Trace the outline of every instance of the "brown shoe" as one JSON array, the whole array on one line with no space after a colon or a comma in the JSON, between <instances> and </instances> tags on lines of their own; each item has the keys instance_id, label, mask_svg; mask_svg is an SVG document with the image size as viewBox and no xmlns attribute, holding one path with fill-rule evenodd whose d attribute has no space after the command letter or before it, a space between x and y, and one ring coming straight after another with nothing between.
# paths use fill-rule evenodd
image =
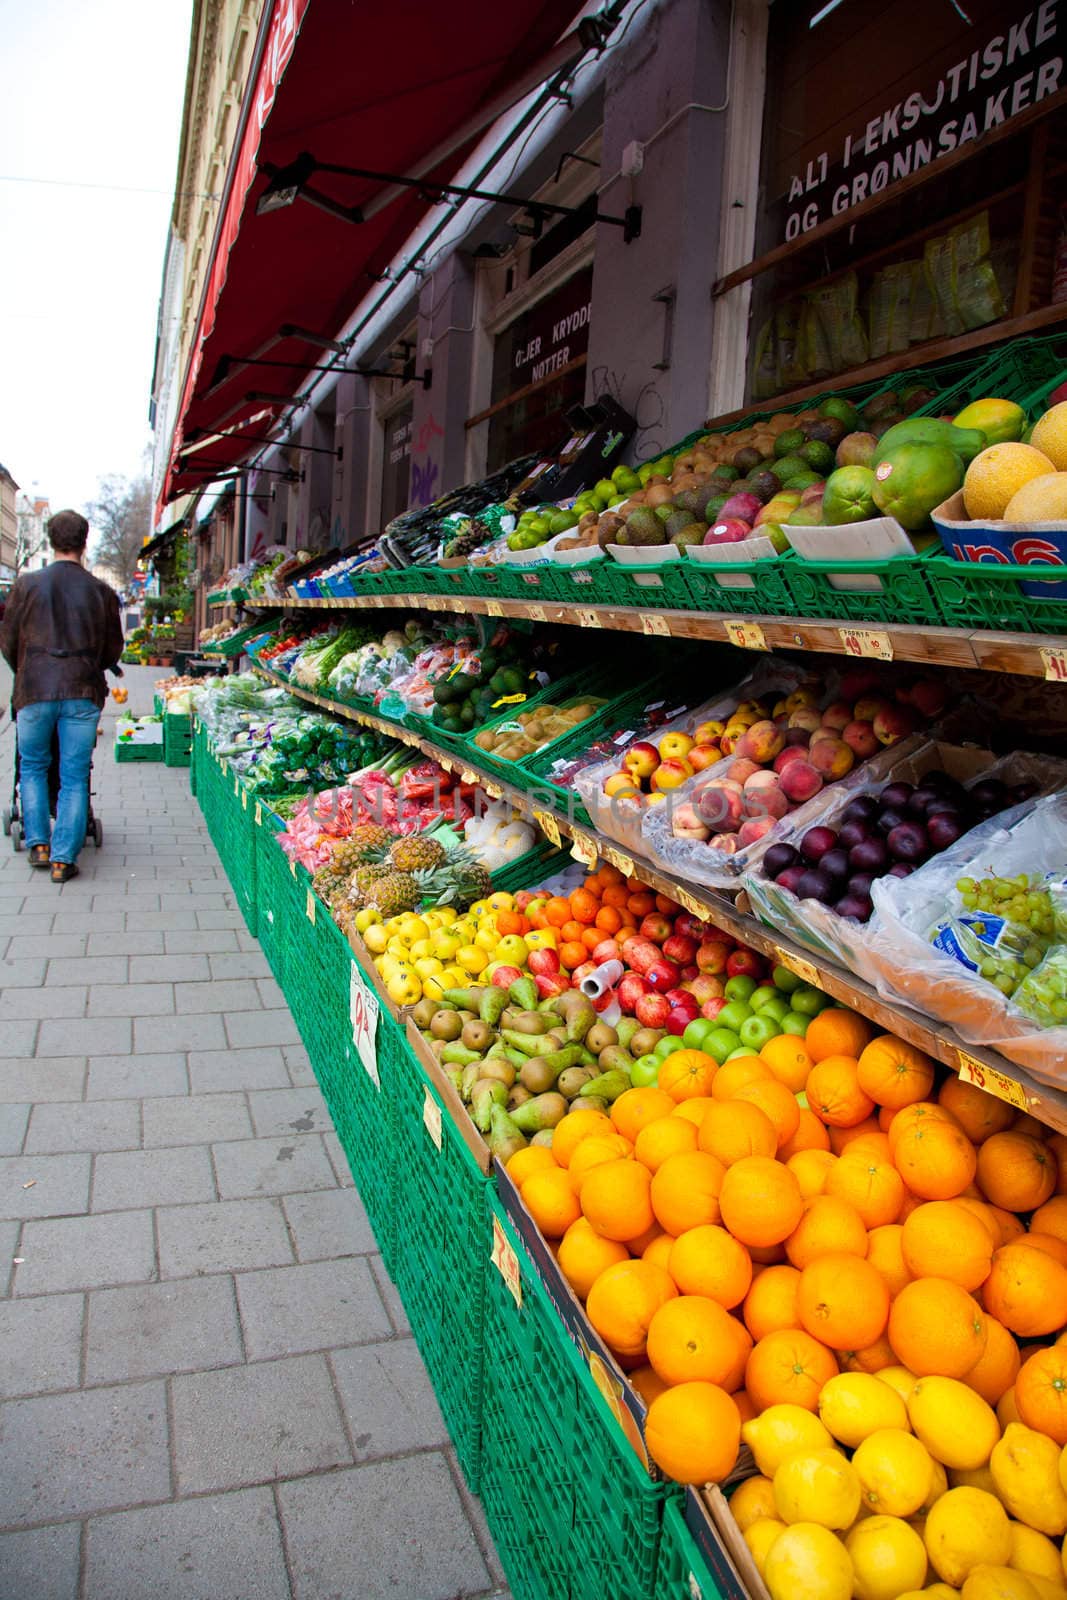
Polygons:
<instances>
[{"instance_id":1,"label":"brown shoe","mask_svg":"<svg viewBox=\"0 0 1067 1600\"><path fill-rule=\"evenodd\" d=\"M50 847L45 844L38 844L31 847L29 853L29 863L32 868L47 868L50 864Z\"/></svg>"},{"instance_id":2,"label":"brown shoe","mask_svg":"<svg viewBox=\"0 0 1067 1600\"><path fill-rule=\"evenodd\" d=\"M62 885L79 874L79 869L76 863L66 863L54 861L51 864L51 882Z\"/></svg>"}]
</instances>

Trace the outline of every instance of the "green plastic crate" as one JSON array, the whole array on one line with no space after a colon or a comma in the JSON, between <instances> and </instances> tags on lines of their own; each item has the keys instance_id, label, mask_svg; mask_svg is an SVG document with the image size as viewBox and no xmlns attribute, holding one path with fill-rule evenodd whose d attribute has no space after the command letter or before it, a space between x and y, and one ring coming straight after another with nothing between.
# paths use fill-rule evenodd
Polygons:
<instances>
[{"instance_id":1,"label":"green plastic crate","mask_svg":"<svg viewBox=\"0 0 1067 1600\"><path fill-rule=\"evenodd\" d=\"M191 716L187 713L164 713L163 720L164 737L163 744L165 765L169 767L190 767L193 736Z\"/></svg>"},{"instance_id":2,"label":"green plastic crate","mask_svg":"<svg viewBox=\"0 0 1067 1600\"><path fill-rule=\"evenodd\" d=\"M131 763L162 763L164 759L164 748L162 744L148 744L138 745L128 742L116 741L114 747L115 759L118 764Z\"/></svg>"},{"instance_id":3,"label":"green plastic crate","mask_svg":"<svg viewBox=\"0 0 1067 1600\"><path fill-rule=\"evenodd\" d=\"M687 560L680 564L690 597L690 605L693 610L724 612L739 615L792 615L793 607L784 557L748 562L708 564ZM739 577L746 577L750 581L739 586L728 580Z\"/></svg>"},{"instance_id":4,"label":"green plastic crate","mask_svg":"<svg viewBox=\"0 0 1067 1600\"><path fill-rule=\"evenodd\" d=\"M605 564L603 578L612 597L608 603L642 610L662 608L688 610L691 606L691 596L684 570L688 564L683 556L678 560L646 565L629 565L610 558Z\"/></svg>"},{"instance_id":5,"label":"green plastic crate","mask_svg":"<svg viewBox=\"0 0 1067 1600\"><path fill-rule=\"evenodd\" d=\"M1042 634L1062 633L1067 627L1067 598L1042 598L1033 591L1044 573L1049 573L1048 582L1059 587L1064 583L1064 569L1060 567L957 561L939 552L929 560L928 571L944 625L951 627Z\"/></svg>"},{"instance_id":6,"label":"green plastic crate","mask_svg":"<svg viewBox=\"0 0 1067 1600\"><path fill-rule=\"evenodd\" d=\"M1049 393L1067 378L1067 333L1016 339L991 356L992 371L987 394L1012 400L1021 405L1033 421L1043 408Z\"/></svg>"},{"instance_id":7,"label":"green plastic crate","mask_svg":"<svg viewBox=\"0 0 1067 1600\"><path fill-rule=\"evenodd\" d=\"M686 1520L685 1507L692 1505L692 1491L688 1491L686 1503L668 1500L664 1513L653 1600L733 1600L747 1600L747 1595L725 1553L720 1551L718 1570L713 1570L695 1540Z\"/></svg>"},{"instance_id":8,"label":"green plastic crate","mask_svg":"<svg viewBox=\"0 0 1067 1600\"><path fill-rule=\"evenodd\" d=\"M615 591L612 582L611 568L617 565L609 556L585 564L554 563L547 571L554 593L552 598L558 603L580 607L587 606L609 605L614 603Z\"/></svg>"},{"instance_id":9,"label":"green plastic crate","mask_svg":"<svg viewBox=\"0 0 1067 1600\"><path fill-rule=\"evenodd\" d=\"M491 1233L515 1254L521 1304L517 1304L501 1273L490 1263L485 1280L485 1365L482 1434L482 1492L490 1528L516 1597L550 1596L552 1600L644 1600L654 1593L663 1510L668 1499L681 1497L678 1488L652 1480L609 1409L494 1191L486 1190Z\"/></svg>"},{"instance_id":10,"label":"green plastic crate","mask_svg":"<svg viewBox=\"0 0 1067 1600\"><path fill-rule=\"evenodd\" d=\"M310 876L298 865L293 864L278 843L276 836L284 826L283 820L261 803L254 839L255 878L259 904L257 936L277 981L285 992L295 938L302 937L306 921L307 892L310 888Z\"/></svg>"},{"instance_id":11,"label":"green plastic crate","mask_svg":"<svg viewBox=\"0 0 1067 1600\"><path fill-rule=\"evenodd\" d=\"M491 873L491 887L493 892L513 892L533 886L543 880L550 878L570 864L571 858L568 851L557 848L548 841L543 841L508 865Z\"/></svg>"},{"instance_id":12,"label":"green plastic crate","mask_svg":"<svg viewBox=\"0 0 1067 1600\"><path fill-rule=\"evenodd\" d=\"M791 552L783 559L782 566L792 599L791 613L807 618L842 619L860 624L889 623L941 626L943 617L930 582L932 551L919 556L900 556L879 561L811 561ZM831 577L851 577L878 584L879 588L840 588L831 583Z\"/></svg>"}]
</instances>

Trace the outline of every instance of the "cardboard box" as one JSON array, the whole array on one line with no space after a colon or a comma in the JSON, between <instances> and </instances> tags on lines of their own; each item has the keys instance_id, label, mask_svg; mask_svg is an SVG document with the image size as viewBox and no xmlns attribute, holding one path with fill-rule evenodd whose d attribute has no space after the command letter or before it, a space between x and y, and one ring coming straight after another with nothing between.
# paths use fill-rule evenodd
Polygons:
<instances>
[{"instance_id":1,"label":"cardboard box","mask_svg":"<svg viewBox=\"0 0 1067 1600\"><path fill-rule=\"evenodd\" d=\"M1060 520L1020 525L997 520L979 522L968 518L962 491L958 491L930 514L947 556L964 563L992 563L1034 566L1067 567L1067 521ZM1022 592L1035 598L1053 600L1067 600L1067 581L1036 580L1021 583Z\"/></svg>"}]
</instances>

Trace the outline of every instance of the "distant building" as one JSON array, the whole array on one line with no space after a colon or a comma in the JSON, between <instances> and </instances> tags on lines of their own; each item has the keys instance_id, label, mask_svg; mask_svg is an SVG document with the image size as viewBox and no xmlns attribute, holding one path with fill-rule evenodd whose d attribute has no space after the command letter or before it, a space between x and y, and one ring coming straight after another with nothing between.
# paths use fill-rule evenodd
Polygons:
<instances>
[{"instance_id":1,"label":"distant building","mask_svg":"<svg viewBox=\"0 0 1067 1600\"><path fill-rule=\"evenodd\" d=\"M39 569L47 564L49 556L46 530L50 514L50 504L48 499L20 494L16 502L17 524L17 540L14 566L17 573Z\"/></svg>"},{"instance_id":2,"label":"distant building","mask_svg":"<svg viewBox=\"0 0 1067 1600\"><path fill-rule=\"evenodd\" d=\"M12 581L15 575L18 532L16 502L19 486L5 467L0 463L0 581Z\"/></svg>"}]
</instances>

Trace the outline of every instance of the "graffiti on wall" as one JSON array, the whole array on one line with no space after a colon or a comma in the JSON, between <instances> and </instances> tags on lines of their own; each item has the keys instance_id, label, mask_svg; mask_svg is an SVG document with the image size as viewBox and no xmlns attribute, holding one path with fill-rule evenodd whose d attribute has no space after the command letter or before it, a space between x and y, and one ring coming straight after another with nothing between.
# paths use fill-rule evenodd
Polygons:
<instances>
[{"instance_id":1,"label":"graffiti on wall","mask_svg":"<svg viewBox=\"0 0 1067 1600\"><path fill-rule=\"evenodd\" d=\"M431 412L420 425L412 440L411 449L411 507L427 506L436 498L436 487L440 472L440 463L431 457L431 451L434 441L444 437L444 430Z\"/></svg>"}]
</instances>

